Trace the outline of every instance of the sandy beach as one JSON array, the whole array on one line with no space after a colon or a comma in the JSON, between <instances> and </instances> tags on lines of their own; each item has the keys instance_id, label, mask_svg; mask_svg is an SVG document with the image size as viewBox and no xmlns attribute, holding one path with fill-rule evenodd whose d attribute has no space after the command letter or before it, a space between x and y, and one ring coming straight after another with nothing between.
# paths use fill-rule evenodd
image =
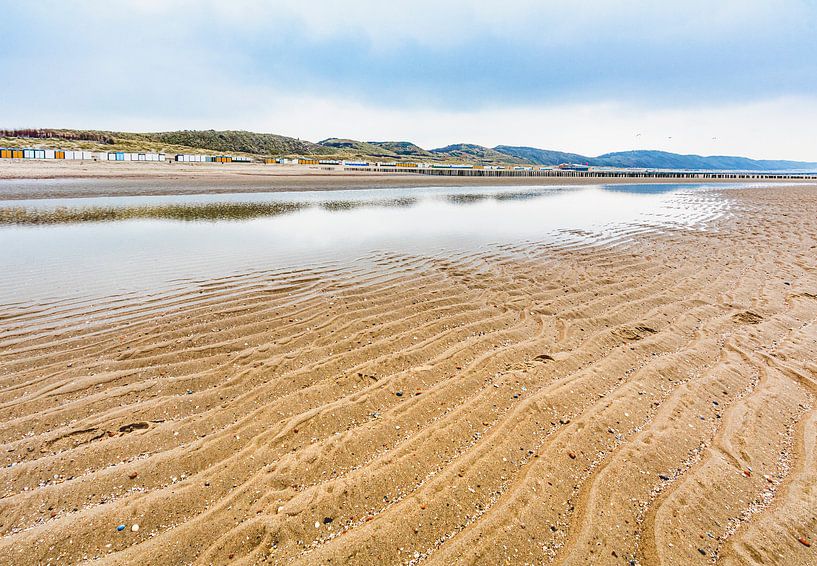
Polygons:
<instances>
[{"instance_id":1,"label":"sandy beach","mask_svg":"<svg viewBox=\"0 0 817 566\"><path fill-rule=\"evenodd\" d=\"M362 189L390 187L513 186L581 186L602 184L630 184L634 182L647 182L651 184L677 184L679 179L656 179L541 177L456 177L368 172L364 173L344 171L332 166L283 166L256 164L90 162L74 161L20 161L0 160L0 200L126 196L245 193L299 191ZM707 183L734 183L734 180L711 179ZM798 183L798 180L775 180L779 183Z\"/></svg>"},{"instance_id":2,"label":"sandy beach","mask_svg":"<svg viewBox=\"0 0 817 566\"><path fill-rule=\"evenodd\" d=\"M506 564L814 564L817 560L817 185L781 187L716 191L688 198L728 198L729 211L707 227L652 230L632 226L604 238L513 245L499 251L412 256L374 253L368 260L378 268L338 265L248 273L144 296L112 295L93 301L67 300L5 308L0 314L0 434L3 446L0 483L0 564L75 563L98 558L104 564ZM192 175L178 182L195 186Z\"/></svg>"}]
</instances>

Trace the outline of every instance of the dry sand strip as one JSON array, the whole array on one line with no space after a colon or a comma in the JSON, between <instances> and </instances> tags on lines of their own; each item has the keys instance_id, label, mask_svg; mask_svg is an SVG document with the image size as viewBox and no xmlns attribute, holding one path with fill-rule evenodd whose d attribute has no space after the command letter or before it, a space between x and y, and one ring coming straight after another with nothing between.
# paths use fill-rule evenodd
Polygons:
<instances>
[{"instance_id":1,"label":"dry sand strip","mask_svg":"<svg viewBox=\"0 0 817 566\"><path fill-rule=\"evenodd\" d=\"M657 184L672 184L690 182L684 179L662 178L506 177L468 177L349 171L333 166L284 166L257 164L89 162L81 161L18 161L0 160L0 200L63 198L81 198L115 196L177 195L298 191L467 186L569 186L642 183ZM761 181L783 184L804 183L803 179ZM705 183L736 183L735 179L707 179Z\"/></svg>"},{"instance_id":2,"label":"dry sand strip","mask_svg":"<svg viewBox=\"0 0 817 566\"><path fill-rule=\"evenodd\" d=\"M726 191L692 198L725 198L729 211L706 230L627 228L602 240L509 246L494 251L417 258L375 253L376 271L336 265L225 278L192 290L176 289L142 304L133 296L15 308L0 320L0 564L73 563L94 559L113 564L503 564L817 564L817 186Z\"/></svg>"}]
</instances>

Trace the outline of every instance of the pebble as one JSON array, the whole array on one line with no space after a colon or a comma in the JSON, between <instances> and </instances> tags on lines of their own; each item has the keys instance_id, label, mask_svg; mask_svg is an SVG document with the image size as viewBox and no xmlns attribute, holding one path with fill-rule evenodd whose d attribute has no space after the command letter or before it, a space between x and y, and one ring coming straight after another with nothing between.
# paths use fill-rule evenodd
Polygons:
<instances>
[{"instance_id":1,"label":"pebble","mask_svg":"<svg viewBox=\"0 0 817 566\"><path fill-rule=\"evenodd\" d=\"M402 397L403 393L402 391L398 391L394 394L397 395L395 396Z\"/></svg>"},{"instance_id":2,"label":"pebble","mask_svg":"<svg viewBox=\"0 0 817 566\"><path fill-rule=\"evenodd\" d=\"M333 522L333 519L330 517L326 517L323 519L323 523L325 524L329 524Z\"/></svg>"},{"instance_id":3,"label":"pebble","mask_svg":"<svg viewBox=\"0 0 817 566\"><path fill-rule=\"evenodd\" d=\"M137 472L133 471L135 472L130 473L128 477L132 480L137 478L138 474L138 472Z\"/></svg>"},{"instance_id":4,"label":"pebble","mask_svg":"<svg viewBox=\"0 0 817 566\"><path fill-rule=\"evenodd\" d=\"M134 532L138 532L140 527L139 526L138 524L133 524L131 528L131 531Z\"/></svg>"},{"instance_id":5,"label":"pebble","mask_svg":"<svg viewBox=\"0 0 817 566\"><path fill-rule=\"evenodd\" d=\"M320 522L316 521L314 525L316 529L317 528L320 528Z\"/></svg>"},{"instance_id":6,"label":"pebble","mask_svg":"<svg viewBox=\"0 0 817 566\"><path fill-rule=\"evenodd\" d=\"M667 475L665 474L660 474L658 475L659 479L660 479L664 481L669 481L670 479L671 478Z\"/></svg>"},{"instance_id":7,"label":"pebble","mask_svg":"<svg viewBox=\"0 0 817 566\"><path fill-rule=\"evenodd\" d=\"M698 548L698 551L701 555L706 556L706 550L702 548Z\"/></svg>"},{"instance_id":8,"label":"pebble","mask_svg":"<svg viewBox=\"0 0 817 566\"><path fill-rule=\"evenodd\" d=\"M126 526L123 524L121 524L116 527L116 529L119 533L120 532L124 530Z\"/></svg>"},{"instance_id":9,"label":"pebble","mask_svg":"<svg viewBox=\"0 0 817 566\"><path fill-rule=\"evenodd\" d=\"M798 538L798 541L802 544L807 547L811 547L812 544L810 540L805 537L802 536Z\"/></svg>"},{"instance_id":10,"label":"pebble","mask_svg":"<svg viewBox=\"0 0 817 566\"><path fill-rule=\"evenodd\" d=\"M189 389L185 392L189 395L192 395L193 393L194 392L190 389Z\"/></svg>"}]
</instances>

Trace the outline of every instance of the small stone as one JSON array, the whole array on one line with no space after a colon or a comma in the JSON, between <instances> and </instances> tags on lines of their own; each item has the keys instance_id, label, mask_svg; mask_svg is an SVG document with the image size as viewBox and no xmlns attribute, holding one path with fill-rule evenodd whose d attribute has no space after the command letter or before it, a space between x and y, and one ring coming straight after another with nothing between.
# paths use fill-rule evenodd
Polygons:
<instances>
[{"instance_id":1,"label":"small stone","mask_svg":"<svg viewBox=\"0 0 817 566\"><path fill-rule=\"evenodd\" d=\"M403 392L402 391L398 391L394 394L398 397L402 397L403 396Z\"/></svg>"},{"instance_id":2,"label":"small stone","mask_svg":"<svg viewBox=\"0 0 817 566\"><path fill-rule=\"evenodd\" d=\"M664 481L669 481L671 477L665 474L658 474L659 479L660 479Z\"/></svg>"},{"instance_id":3,"label":"small stone","mask_svg":"<svg viewBox=\"0 0 817 566\"><path fill-rule=\"evenodd\" d=\"M135 471L131 473L130 473L128 477L132 480L137 478L138 474L139 473Z\"/></svg>"},{"instance_id":4,"label":"small stone","mask_svg":"<svg viewBox=\"0 0 817 566\"><path fill-rule=\"evenodd\" d=\"M189 395L192 395L193 393L194 392L190 389L187 389L186 393Z\"/></svg>"},{"instance_id":5,"label":"small stone","mask_svg":"<svg viewBox=\"0 0 817 566\"><path fill-rule=\"evenodd\" d=\"M698 548L698 551L701 555L706 556L706 550L702 548Z\"/></svg>"},{"instance_id":6,"label":"small stone","mask_svg":"<svg viewBox=\"0 0 817 566\"><path fill-rule=\"evenodd\" d=\"M797 539L801 544L807 547L811 547L812 543L811 542L808 538L801 536Z\"/></svg>"},{"instance_id":7,"label":"small stone","mask_svg":"<svg viewBox=\"0 0 817 566\"><path fill-rule=\"evenodd\" d=\"M568 452L568 456L572 459L576 459L576 455L575 453L571 451L572 452Z\"/></svg>"},{"instance_id":8,"label":"small stone","mask_svg":"<svg viewBox=\"0 0 817 566\"><path fill-rule=\"evenodd\" d=\"M570 423L570 419L565 417L559 419L560 424L566 424Z\"/></svg>"},{"instance_id":9,"label":"small stone","mask_svg":"<svg viewBox=\"0 0 817 566\"><path fill-rule=\"evenodd\" d=\"M330 517L324 517L323 522L325 524L329 524L333 522L333 519Z\"/></svg>"},{"instance_id":10,"label":"small stone","mask_svg":"<svg viewBox=\"0 0 817 566\"><path fill-rule=\"evenodd\" d=\"M140 527L139 526L138 524L133 524L131 528L131 531L134 532L138 532Z\"/></svg>"},{"instance_id":11,"label":"small stone","mask_svg":"<svg viewBox=\"0 0 817 566\"><path fill-rule=\"evenodd\" d=\"M320 522L316 521L314 525L316 529L317 528L320 528Z\"/></svg>"}]
</instances>

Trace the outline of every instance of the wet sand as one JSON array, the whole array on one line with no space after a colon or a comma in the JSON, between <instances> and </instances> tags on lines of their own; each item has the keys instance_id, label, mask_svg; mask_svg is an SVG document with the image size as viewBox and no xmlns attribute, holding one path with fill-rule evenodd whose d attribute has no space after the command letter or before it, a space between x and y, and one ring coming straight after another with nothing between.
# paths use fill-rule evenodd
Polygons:
<instances>
[{"instance_id":1,"label":"wet sand","mask_svg":"<svg viewBox=\"0 0 817 566\"><path fill-rule=\"evenodd\" d=\"M732 205L708 230L630 227L604 238L507 246L500 250L429 256L372 254L376 270L327 261L325 265L282 272L254 272L142 297L124 296L16 307L0 314L0 431L3 445L0 489L0 563L75 563L95 557L112 564L246 563L307 564L525 564L814 564L817 560L817 264L817 186L722 191Z\"/></svg>"},{"instance_id":2,"label":"wet sand","mask_svg":"<svg viewBox=\"0 0 817 566\"><path fill-rule=\"evenodd\" d=\"M16 161L2 160L0 164L0 200L126 196L208 194L361 189L385 187L518 186L570 186L643 183L658 184L676 184L685 180L674 179L547 177L457 177L344 171L332 166L284 166L257 164L213 164L53 161ZM739 183L747 180L706 179L706 183ZM763 182L794 183L803 181L774 180Z\"/></svg>"}]
</instances>

